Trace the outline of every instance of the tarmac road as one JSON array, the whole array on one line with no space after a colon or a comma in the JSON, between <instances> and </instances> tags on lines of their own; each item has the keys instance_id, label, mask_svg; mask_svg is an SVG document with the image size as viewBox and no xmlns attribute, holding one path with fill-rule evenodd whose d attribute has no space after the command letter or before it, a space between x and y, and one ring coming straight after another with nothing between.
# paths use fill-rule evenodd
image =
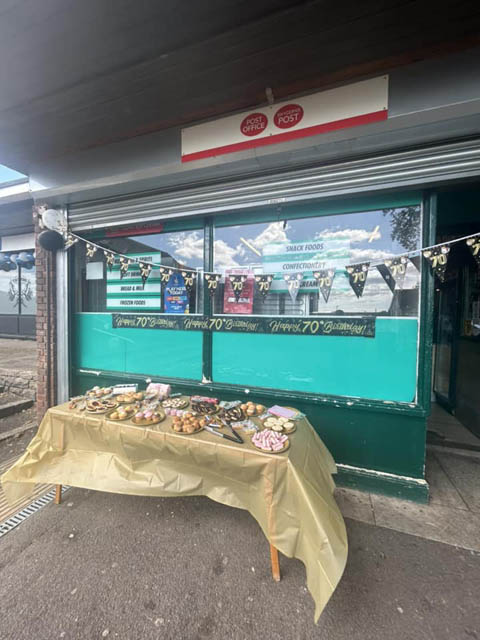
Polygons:
<instances>
[{"instance_id":1,"label":"tarmac road","mask_svg":"<svg viewBox=\"0 0 480 640\"><path fill-rule=\"evenodd\" d=\"M246 512L217 504L205 498L165 499L117 495L76 489L66 492L62 506L49 505L0 540L0 640L102 639L137 640L163 639L198 640L206 639L225 640L480 640L480 554L347 519L350 549L346 573L317 625L313 623L313 602L305 587L305 572L302 563L281 556L282 580L278 585L271 580L267 542L253 518Z\"/></svg>"}]
</instances>

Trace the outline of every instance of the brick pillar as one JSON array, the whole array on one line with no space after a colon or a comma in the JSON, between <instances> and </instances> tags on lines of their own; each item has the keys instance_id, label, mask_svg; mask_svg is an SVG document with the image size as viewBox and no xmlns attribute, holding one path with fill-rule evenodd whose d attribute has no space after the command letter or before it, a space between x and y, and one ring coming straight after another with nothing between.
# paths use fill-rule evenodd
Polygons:
<instances>
[{"instance_id":1,"label":"brick pillar","mask_svg":"<svg viewBox=\"0 0 480 640\"><path fill-rule=\"evenodd\" d=\"M38 215L39 207L34 207L33 215L34 219L35 235L36 292L37 296L36 329L37 353L37 372L38 376L37 397L37 415L39 422L48 408L56 404L56 374L57 370L56 361L56 263L55 252L51 252L44 249L38 244L38 236L41 231Z\"/></svg>"}]
</instances>

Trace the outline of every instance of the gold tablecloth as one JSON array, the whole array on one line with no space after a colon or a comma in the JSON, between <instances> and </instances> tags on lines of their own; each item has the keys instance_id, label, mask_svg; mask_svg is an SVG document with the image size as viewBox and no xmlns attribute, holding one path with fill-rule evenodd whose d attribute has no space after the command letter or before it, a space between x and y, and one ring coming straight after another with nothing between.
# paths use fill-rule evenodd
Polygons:
<instances>
[{"instance_id":1,"label":"gold tablecloth","mask_svg":"<svg viewBox=\"0 0 480 640\"><path fill-rule=\"evenodd\" d=\"M261 452L252 445L249 436L244 435L245 445L239 445L204 431L194 435L182 435L171 431L171 417L150 428L136 426L128 422L111 421L102 416L87 415L70 409L64 404L49 410L23 456L2 476L1 481L8 500L13 501L31 493L35 483L61 484L109 492L151 496L176 496L203 495L223 504L248 510L256 519L270 543L287 556L298 558L305 564L308 587L314 599L316 621L340 580L346 563L348 546L344 522L333 496L334 483L331 474L336 472L335 464L327 449L306 418L300 421L296 432L290 435L291 445L286 452L275 455Z\"/></svg>"}]
</instances>

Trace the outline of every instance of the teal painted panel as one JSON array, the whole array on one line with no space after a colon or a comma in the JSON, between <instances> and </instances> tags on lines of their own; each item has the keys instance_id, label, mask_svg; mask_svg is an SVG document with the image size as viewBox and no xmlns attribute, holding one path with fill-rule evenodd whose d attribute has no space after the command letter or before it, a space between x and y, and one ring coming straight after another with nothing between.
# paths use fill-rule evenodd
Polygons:
<instances>
[{"instance_id":1,"label":"teal painted panel","mask_svg":"<svg viewBox=\"0 0 480 640\"><path fill-rule=\"evenodd\" d=\"M112 314L97 313L75 314L74 322L73 359L76 368L124 372L198 380L202 379L202 352L203 334L199 331L188 331L133 329L112 329Z\"/></svg>"},{"instance_id":2,"label":"teal painted panel","mask_svg":"<svg viewBox=\"0 0 480 640\"><path fill-rule=\"evenodd\" d=\"M403 402L413 402L416 390L417 343L417 318L376 318L376 338L324 336L294 336L282 335L213 333L213 381L217 382L324 394Z\"/></svg>"}]
</instances>

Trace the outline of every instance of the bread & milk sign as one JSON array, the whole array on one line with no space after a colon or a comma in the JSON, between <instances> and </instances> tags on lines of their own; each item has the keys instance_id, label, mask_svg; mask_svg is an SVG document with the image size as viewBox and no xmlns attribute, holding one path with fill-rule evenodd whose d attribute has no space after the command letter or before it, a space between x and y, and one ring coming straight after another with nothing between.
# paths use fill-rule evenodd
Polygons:
<instances>
[{"instance_id":1,"label":"bread & milk sign","mask_svg":"<svg viewBox=\"0 0 480 640\"><path fill-rule=\"evenodd\" d=\"M388 76L382 76L276 104L263 107L183 129L181 134L182 152L182 163L296 139L384 120L388 118Z\"/></svg>"}]
</instances>

